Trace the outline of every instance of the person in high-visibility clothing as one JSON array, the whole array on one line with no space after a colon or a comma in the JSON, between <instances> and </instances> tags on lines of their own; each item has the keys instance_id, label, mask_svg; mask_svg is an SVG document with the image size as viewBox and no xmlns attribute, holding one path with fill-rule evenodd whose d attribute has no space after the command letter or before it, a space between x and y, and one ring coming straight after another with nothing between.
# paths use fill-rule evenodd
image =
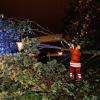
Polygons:
<instances>
[{"instance_id":1,"label":"person in high-visibility clothing","mask_svg":"<svg viewBox=\"0 0 100 100\"><path fill-rule=\"evenodd\" d=\"M76 76L76 80L79 81L82 79L81 76L81 65L80 61L81 55L80 49L80 45L73 43L70 47L71 60L70 61L70 80L74 80L74 73Z\"/></svg>"}]
</instances>

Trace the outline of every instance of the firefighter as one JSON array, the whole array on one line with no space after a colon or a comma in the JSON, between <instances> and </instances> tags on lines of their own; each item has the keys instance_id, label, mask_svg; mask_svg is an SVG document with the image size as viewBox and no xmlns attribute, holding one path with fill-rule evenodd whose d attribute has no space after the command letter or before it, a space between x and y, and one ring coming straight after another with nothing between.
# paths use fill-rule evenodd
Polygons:
<instances>
[{"instance_id":1,"label":"firefighter","mask_svg":"<svg viewBox=\"0 0 100 100\"><path fill-rule=\"evenodd\" d=\"M71 57L70 62L70 80L74 80L74 73L76 76L76 81L80 81L81 79L81 65L80 60L81 54L80 49L80 45L76 44L78 43L73 43L72 45L71 43L70 49L70 53Z\"/></svg>"}]
</instances>

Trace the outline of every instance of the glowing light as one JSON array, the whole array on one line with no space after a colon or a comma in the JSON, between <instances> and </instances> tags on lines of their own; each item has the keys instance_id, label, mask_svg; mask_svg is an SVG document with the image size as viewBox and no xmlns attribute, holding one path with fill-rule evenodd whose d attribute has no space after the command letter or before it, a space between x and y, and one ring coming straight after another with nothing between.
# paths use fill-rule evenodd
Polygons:
<instances>
[{"instance_id":1,"label":"glowing light","mask_svg":"<svg viewBox=\"0 0 100 100\"><path fill-rule=\"evenodd\" d=\"M63 54L63 52L61 51L57 53L59 54L57 55L62 56Z\"/></svg>"},{"instance_id":2,"label":"glowing light","mask_svg":"<svg viewBox=\"0 0 100 100\"><path fill-rule=\"evenodd\" d=\"M22 42L16 42L18 49L20 52L22 50L23 46Z\"/></svg>"}]
</instances>

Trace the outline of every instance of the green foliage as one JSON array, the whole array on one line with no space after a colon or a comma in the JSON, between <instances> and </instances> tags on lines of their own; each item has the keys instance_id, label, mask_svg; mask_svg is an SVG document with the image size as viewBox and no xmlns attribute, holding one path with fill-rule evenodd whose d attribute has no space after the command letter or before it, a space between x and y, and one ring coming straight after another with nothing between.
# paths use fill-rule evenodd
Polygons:
<instances>
[{"instance_id":1,"label":"green foliage","mask_svg":"<svg viewBox=\"0 0 100 100\"><path fill-rule=\"evenodd\" d=\"M71 3L71 5L72 9L70 13L72 14L70 15L69 16L69 20L67 15L67 19L64 19L68 21L65 21L65 30L66 34L69 34L72 38L73 39L74 39L81 44L83 48L90 49L91 47L96 48L95 44L96 45L100 46L99 45L98 41L99 42L100 35L99 34L100 30L98 26L100 24L98 23L100 19L99 14L100 5L98 0L72 0Z\"/></svg>"},{"instance_id":2,"label":"green foliage","mask_svg":"<svg viewBox=\"0 0 100 100\"><path fill-rule=\"evenodd\" d=\"M29 32L31 35L33 33L32 28L32 21L28 20L22 20L24 21L17 20L16 19L14 23L13 21L13 27L20 32L23 33L25 32L27 36ZM7 25L6 24L6 26L7 26Z\"/></svg>"},{"instance_id":3,"label":"green foliage","mask_svg":"<svg viewBox=\"0 0 100 100\"><path fill-rule=\"evenodd\" d=\"M100 84L99 86L100 80L100 73L99 69L94 68L92 69L87 69L89 70L82 69L83 79L81 82L77 82L75 81L71 82L69 79L69 68L66 69L65 66L55 60L53 60L46 63L48 64L42 64L41 62L37 62L37 59L35 58L35 54L39 52L38 51L36 47L37 42L36 39L30 39L30 40L26 38L26 39L23 40L24 47L22 51L15 56L9 56L1 57L0 60L0 100L98 100L100 93Z\"/></svg>"},{"instance_id":4,"label":"green foliage","mask_svg":"<svg viewBox=\"0 0 100 100\"><path fill-rule=\"evenodd\" d=\"M33 92L34 91L27 91L25 94L18 98L20 100L41 100L42 98L41 94Z\"/></svg>"},{"instance_id":5,"label":"green foliage","mask_svg":"<svg viewBox=\"0 0 100 100\"><path fill-rule=\"evenodd\" d=\"M98 68L97 69L93 68L94 69L88 69L87 71L83 69L82 71L83 75L83 79L80 83L73 81L75 82L70 82L69 79L69 70L67 69L61 64L54 60L52 61L50 61L46 64L42 64L41 62L37 62L35 55L38 51L36 47L36 43L37 43L36 39L32 39L30 40L26 38L26 39L23 40L24 47L22 51L16 56L9 56L1 57L0 60L0 100L44 100L71 100L69 99L76 100L98 100L100 97L100 73L99 75L100 72Z\"/></svg>"},{"instance_id":6,"label":"green foliage","mask_svg":"<svg viewBox=\"0 0 100 100\"><path fill-rule=\"evenodd\" d=\"M23 44L23 48L25 49L23 49L21 54L20 52L17 56L17 60L18 64L20 64L22 66L29 66L34 64L35 62L36 64L36 60L34 56L35 56L35 55L38 51L36 46L37 40L34 38L30 40L27 38L28 39L24 39L22 40Z\"/></svg>"},{"instance_id":7,"label":"green foliage","mask_svg":"<svg viewBox=\"0 0 100 100\"><path fill-rule=\"evenodd\" d=\"M42 68L41 69L42 73L41 71L42 75L43 76L47 79L53 81L55 81L56 79L56 81L61 79L65 77L64 76L63 74L66 70L64 65L63 67L63 65L56 62L56 60L52 60L54 61L48 62L48 64L44 64Z\"/></svg>"}]
</instances>

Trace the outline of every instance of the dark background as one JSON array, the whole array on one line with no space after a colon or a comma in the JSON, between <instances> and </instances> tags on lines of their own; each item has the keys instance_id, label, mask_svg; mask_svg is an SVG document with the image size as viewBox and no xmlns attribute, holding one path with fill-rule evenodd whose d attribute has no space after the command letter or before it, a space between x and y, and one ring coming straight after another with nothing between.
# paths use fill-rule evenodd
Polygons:
<instances>
[{"instance_id":1,"label":"dark background","mask_svg":"<svg viewBox=\"0 0 100 100\"><path fill-rule=\"evenodd\" d=\"M70 6L70 2L69 1L71 0L0 0L0 13L2 13L6 16L4 17L12 18L29 19L34 21L38 23L46 28L47 27L52 31L56 33L58 33L62 32L64 25L64 18L66 14L68 14ZM65 5L67 10L65 15L64 8L64 7Z\"/></svg>"}]
</instances>

